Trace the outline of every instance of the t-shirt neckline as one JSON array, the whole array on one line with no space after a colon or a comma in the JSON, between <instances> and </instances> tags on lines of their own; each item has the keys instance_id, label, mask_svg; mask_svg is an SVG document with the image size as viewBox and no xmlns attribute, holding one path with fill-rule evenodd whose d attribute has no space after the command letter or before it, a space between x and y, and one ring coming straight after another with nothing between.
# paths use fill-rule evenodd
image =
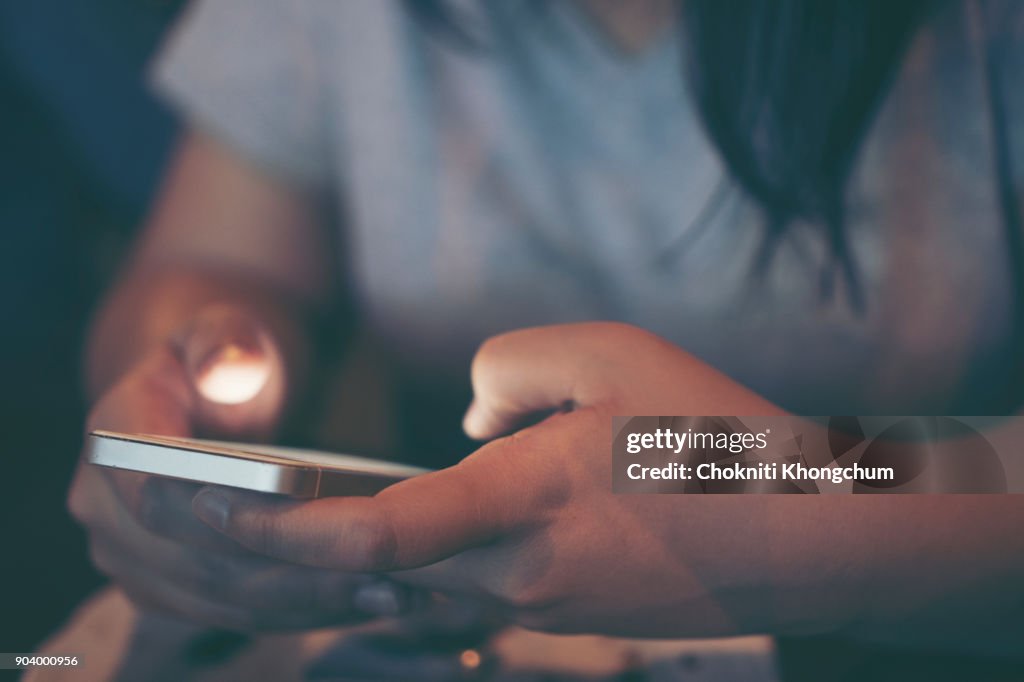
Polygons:
<instances>
[{"instance_id":1,"label":"t-shirt neckline","mask_svg":"<svg viewBox=\"0 0 1024 682\"><path fill-rule=\"evenodd\" d=\"M634 75L659 70L665 63L668 56L679 53L679 32L677 24L660 29L647 45L637 50L631 50L621 45L599 24L598 19L590 14L573 0L559 0L551 4L558 21L565 30L574 47L580 50L588 57L596 59L621 72ZM669 60L677 67L680 60Z\"/></svg>"}]
</instances>

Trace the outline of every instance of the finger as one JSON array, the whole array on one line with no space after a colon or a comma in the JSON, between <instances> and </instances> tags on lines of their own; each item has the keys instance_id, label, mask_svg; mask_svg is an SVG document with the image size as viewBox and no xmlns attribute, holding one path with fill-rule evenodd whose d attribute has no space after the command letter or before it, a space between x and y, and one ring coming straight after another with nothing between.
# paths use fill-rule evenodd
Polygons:
<instances>
[{"instance_id":1,"label":"finger","mask_svg":"<svg viewBox=\"0 0 1024 682\"><path fill-rule=\"evenodd\" d=\"M124 547L101 538L93 537L90 541L90 558L99 571L114 581L136 605L147 610L171 615L180 619L236 629L246 618L245 609L237 604L218 603L201 594L197 594L170 580L158 570L154 571L145 563L125 551Z\"/></svg>"},{"instance_id":2,"label":"finger","mask_svg":"<svg viewBox=\"0 0 1024 682\"><path fill-rule=\"evenodd\" d=\"M191 510L192 497L200 489L199 485L132 472L106 469L80 463L69 497L69 506L74 517L81 522L98 528L116 525L117 529L111 529L111 533L119 533L124 521L116 520L127 516L151 534L191 546L225 553L254 555L248 550L213 530L197 519Z\"/></svg>"},{"instance_id":3,"label":"finger","mask_svg":"<svg viewBox=\"0 0 1024 682\"><path fill-rule=\"evenodd\" d=\"M471 375L474 399L464 418L463 429L472 438L487 440L512 431L525 418L540 411L560 409L577 404L590 405L598 399L602 390L600 378L604 372L596 364L602 356L612 356L604 346L614 346L619 335L607 333L594 334L594 324L581 325L562 325L521 330L491 338L483 344L473 360ZM614 330L617 325L600 325ZM601 338L600 344L594 343L593 338Z\"/></svg>"},{"instance_id":4,"label":"finger","mask_svg":"<svg viewBox=\"0 0 1024 682\"><path fill-rule=\"evenodd\" d=\"M386 578L363 576L368 581L356 587L352 600L354 606L364 612L382 617L392 617L408 612L415 612L425 607L430 601L430 596L428 592L392 582Z\"/></svg>"},{"instance_id":5,"label":"finger","mask_svg":"<svg viewBox=\"0 0 1024 682\"><path fill-rule=\"evenodd\" d=\"M152 581L118 582L119 586L136 605L148 611L169 615L181 620L216 628L245 633L274 632L284 632L332 626L351 625L371 618L366 615L339 614L321 609L309 610L270 609L260 606L242 605L195 594L174 584L159 579Z\"/></svg>"},{"instance_id":6,"label":"finger","mask_svg":"<svg viewBox=\"0 0 1024 682\"><path fill-rule=\"evenodd\" d=\"M163 585L160 580L151 582L118 582L118 586L137 607L145 611L167 615L180 620L233 631L243 632L253 629L250 624L251 618L244 608L210 602L174 587Z\"/></svg>"},{"instance_id":7,"label":"finger","mask_svg":"<svg viewBox=\"0 0 1024 682\"><path fill-rule=\"evenodd\" d=\"M193 394L177 356L169 349L161 347L148 354L138 368L118 382L90 411L87 430L103 429L127 432L186 437L192 434L191 413L193 406ZM80 464L71 492L70 507L100 506L104 498L110 497L129 509L138 509L141 502L141 491L149 477L135 472L106 470L93 466Z\"/></svg>"},{"instance_id":8,"label":"finger","mask_svg":"<svg viewBox=\"0 0 1024 682\"><path fill-rule=\"evenodd\" d=\"M118 497L111 489L111 483L102 469L79 460L69 492L67 502L67 507L70 514L77 522L88 528L108 523L110 519L114 519L123 509Z\"/></svg>"},{"instance_id":9,"label":"finger","mask_svg":"<svg viewBox=\"0 0 1024 682\"><path fill-rule=\"evenodd\" d=\"M171 347L160 346L148 353L135 369L123 377L93 407L87 420L87 430L99 429L173 436L189 436L192 432L190 416L194 400L194 391L175 351Z\"/></svg>"},{"instance_id":10,"label":"finger","mask_svg":"<svg viewBox=\"0 0 1024 682\"><path fill-rule=\"evenodd\" d=\"M212 552L253 557L258 556L200 521L192 511L192 500L203 485L153 476L147 476L135 492L132 513L141 526L152 533L187 546Z\"/></svg>"},{"instance_id":11,"label":"finger","mask_svg":"<svg viewBox=\"0 0 1024 682\"><path fill-rule=\"evenodd\" d=\"M92 533L90 545L94 562L104 573L122 583L145 582L159 579L211 600L247 606L257 603L269 609L310 610L328 608L336 612L355 611L374 614L374 606L381 608L385 615L395 615L407 607L411 589L392 585L391 604L385 609L381 600L356 603L355 596L358 590L382 581L378 578L297 566L254 554L206 526L193 517L192 523L204 526L205 531L218 537L220 543L230 543L234 551L224 552L205 548L199 549L157 536L129 516L116 521L116 532Z\"/></svg>"},{"instance_id":12,"label":"finger","mask_svg":"<svg viewBox=\"0 0 1024 682\"><path fill-rule=\"evenodd\" d=\"M207 552L192 553L169 546L150 546L143 556L134 551L138 544L93 538L90 547L93 561L99 569L132 594L143 597L147 606L180 617L218 626L250 629L281 630L356 623L382 615L397 615L403 610L410 590L393 586L393 607L385 614L373 612L378 604L361 602L356 598L362 589L371 587L380 580L372 577L347 575L336 572L282 564L259 558L250 559Z\"/></svg>"},{"instance_id":13,"label":"finger","mask_svg":"<svg viewBox=\"0 0 1024 682\"><path fill-rule=\"evenodd\" d=\"M358 572L374 572L400 570L430 564L496 538L542 514L552 501L564 498L565 478L541 470L556 459L536 452L529 462L523 459L541 439L518 435L490 443L456 466L403 481L372 497L328 498L310 501L277 500L261 495L211 486L197 494L192 507L202 520L256 552L295 563Z\"/></svg>"}]
</instances>

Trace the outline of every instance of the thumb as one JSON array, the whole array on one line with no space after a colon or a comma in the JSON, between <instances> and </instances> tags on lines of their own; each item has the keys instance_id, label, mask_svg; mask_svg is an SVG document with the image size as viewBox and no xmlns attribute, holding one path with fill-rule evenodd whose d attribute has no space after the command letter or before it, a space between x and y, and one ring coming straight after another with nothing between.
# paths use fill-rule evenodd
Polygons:
<instances>
[{"instance_id":1,"label":"thumb","mask_svg":"<svg viewBox=\"0 0 1024 682\"><path fill-rule=\"evenodd\" d=\"M193 499L193 510L203 521L257 553L298 564L361 573L411 569L434 563L499 537L521 524L524 515L541 508L543 500L554 497L544 484L522 485L523 461L507 449L530 447L529 438L519 438L513 443L508 438L489 443L458 465L400 482L371 497L340 497L301 501L277 499L263 495L216 487L205 488Z\"/></svg>"},{"instance_id":2,"label":"thumb","mask_svg":"<svg viewBox=\"0 0 1024 682\"><path fill-rule=\"evenodd\" d=\"M237 437L268 437L279 421L285 400L286 380L283 358L277 344L266 329L254 316L238 306L223 304L215 304L205 308L173 339L195 394L194 419L200 429L218 435Z\"/></svg>"}]
</instances>

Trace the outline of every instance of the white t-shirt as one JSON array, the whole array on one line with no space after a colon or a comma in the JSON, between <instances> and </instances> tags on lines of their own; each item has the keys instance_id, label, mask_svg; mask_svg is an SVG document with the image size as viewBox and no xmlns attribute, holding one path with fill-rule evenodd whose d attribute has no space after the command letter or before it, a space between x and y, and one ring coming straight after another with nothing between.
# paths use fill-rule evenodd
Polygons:
<instances>
[{"instance_id":1,"label":"white t-shirt","mask_svg":"<svg viewBox=\"0 0 1024 682\"><path fill-rule=\"evenodd\" d=\"M621 54L573 2L455 2L469 28L482 38L482 50L464 50L417 24L396 0L208 0L194 5L173 33L155 69L155 85L194 125L211 133L258 165L331 192L342 219L348 274L365 321L411 372L467 383L469 361L481 340L506 330L569 321L615 319L657 332L788 409L808 414L912 414L944 412L964 396L965 371L998 351L1008 335L1011 301L1004 228L995 190L989 108L981 60L983 45L967 3L950 3L917 38L863 145L849 190L851 243L864 285L866 312L857 315L842 300L823 301L818 286L824 246L813 230L798 225L781 245L764 281L752 274L764 230L758 210L728 178L687 97L677 33L668 31L637 57ZM1005 87L1017 169L1024 160L1024 88ZM1024 60L1017 49L1002 52L1008 74L1020 73ZM1012 11L1000 27L1020 38L1023 12Z\"/></svg>"}]
</instances>

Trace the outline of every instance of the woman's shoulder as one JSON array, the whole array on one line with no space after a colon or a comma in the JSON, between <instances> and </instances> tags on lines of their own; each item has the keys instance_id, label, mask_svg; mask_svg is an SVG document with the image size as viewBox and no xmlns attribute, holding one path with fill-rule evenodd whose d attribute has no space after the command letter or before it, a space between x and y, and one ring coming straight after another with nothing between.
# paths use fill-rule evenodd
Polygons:
<instances>
[{"instance_id":1,"label":"woman's shoulder","mask_svg":"<svg viewBox=\"0 0 1024 682\"><path fill-rule=\"evenodd\" d=\"M907 46L902 64L882 105L874 129L883 142L898 143L927 136L938 151L955 156L967 153L979 153L990 143L994 109L998 108L1010 131L1024 130L1024 89L1014 85L1024 64L1024 2L1013 0L968 0L963 2L938 2L932 14Z\"/></svg>"}]
</instances>

